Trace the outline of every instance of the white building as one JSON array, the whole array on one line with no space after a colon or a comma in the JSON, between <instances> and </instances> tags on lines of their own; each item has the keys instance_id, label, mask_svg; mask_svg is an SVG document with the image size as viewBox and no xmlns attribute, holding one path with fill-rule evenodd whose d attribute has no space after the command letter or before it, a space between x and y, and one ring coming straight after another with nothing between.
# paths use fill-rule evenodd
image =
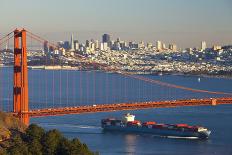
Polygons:
<instances>
[{"instance_id":1,"label":"white building","mask_svg":"<svg viewBox=\"0 0 232 155\"><path fill-rule=\"evenodd\" d=\"M169 47L170 50L173 51L177 51L177 45L175 44L170 44Z\"/></svg>"},{"instance_id":2,"label":"white building","mask_svg":"<svg viewBox=\"0 0 232 155\"><path fill-rule=\"evenodd\" d=\"M74 51L75 49L74 48L74 44L73 33L71 36L70 49L70 51Z\"/></svg>"},{"instance_id":3,"label":"white building","mask_svg":"<svg viewBox=\"0 0 232 155\"><path fill-rule=\"evenodd\" d=\"M203 41L201 43L201 50L204 51L207 47L206 43L207 42Z\"/></svg>"},{"instance_id":4,"label":"white building","mask_svg":"<svg viewBox=\"0 0 232 155\"><path fill-rule=\"evenodd\" d=\"M161 41L157 41L156 44L157 51L158 50L162 50L162 42Z\"/></svg>"},{"instance_id":5,"label":"white building","mask_svg":"<svg viewBox=\"0 0 232 155\"><path fill-rule=\"evenodd\" d=\"M108 45L105 41L105 43L101 43L100 50L105 51L109 50L108 49Z\"/></svg>"},{"instance_id":6,"label":"white building","mask_svg":"<svg viewBox=\"0 0 232 155\"><path fill-rule=\"evenodd\" d=\"M74 47L75 51L79 50L79 43L76 39L74 42Z\"/></svg>"}]
</instances>

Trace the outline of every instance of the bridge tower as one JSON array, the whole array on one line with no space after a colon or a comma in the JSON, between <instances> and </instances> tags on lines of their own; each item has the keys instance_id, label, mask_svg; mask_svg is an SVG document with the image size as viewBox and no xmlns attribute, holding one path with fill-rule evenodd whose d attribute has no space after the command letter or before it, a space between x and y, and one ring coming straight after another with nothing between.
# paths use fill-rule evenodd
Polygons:
<instances>
[{"instance_id":1,"label":"bridge tower","mask_svg":"<svg viewBox=\"0 0 232 155\"><path fill-rule=\"evenodd\" d=\"M26 39L26 30L20 30L16 29L14 32L14 70L13 89L13 112L18 114L20 121L27 125L29 125L29 116L27 113L29 109L29 105L28 88L28 77L27 62L27 58Z\"/></svg>"}]
</instances>

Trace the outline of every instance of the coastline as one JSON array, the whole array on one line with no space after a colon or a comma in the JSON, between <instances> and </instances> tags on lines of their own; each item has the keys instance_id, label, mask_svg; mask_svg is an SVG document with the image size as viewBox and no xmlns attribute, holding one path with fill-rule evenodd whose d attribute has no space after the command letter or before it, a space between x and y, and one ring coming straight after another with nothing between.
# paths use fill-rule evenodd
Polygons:
<instances>
[{"instance_id":1,"label":"coastline","mask_svg":"<svg viewBox=\"0 0 232 155\"><path fill-rule=\"evenodd\" d=\"M161 76L166 75L183 76L189 77L190 76L195 77L212 78L217 78L232 79L232 72L231 75L225 74L215 74L199 73L199 74L195 72L195 73L176 72L172 71L168 72L154 71L156 72L142 71L112 71L88 69L81 69L80 67L64 66L47 66L43 65L41 66L28 66L28 69L31 70L64 70L81 71L97 71L111 73L116 73L120 74L121 72L125 72L129 74L140 75L154 75ZM0 68L9 68L13 66L0 65Z\"/></svg>"}]
</instances>

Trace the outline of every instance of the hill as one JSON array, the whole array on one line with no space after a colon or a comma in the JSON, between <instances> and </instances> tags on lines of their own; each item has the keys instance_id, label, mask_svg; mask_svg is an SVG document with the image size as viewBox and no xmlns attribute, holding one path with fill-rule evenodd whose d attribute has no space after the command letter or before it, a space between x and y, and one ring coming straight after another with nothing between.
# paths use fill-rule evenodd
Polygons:
<instances>
[{"instance_id":1,"label":"hill","mask_svg":"<svg viewBox=\"0 0 232 155\"><path fill-rule=\"evenodd\" d=\"M28 128L18 120L18 119L11 115L6 113L0 112L0 155L94 155L99 154L91 152L86 144L82 143L76 138L71 140L64 137L59 131L55 129L47 131L35 124L31 124Z\"/></svg>"},{"instance_id":2,"label":"hill","mask_svg":"<svg viewBox=\"0 0 232 155\"><path fill-rule=\"evenodd\" d=\"M0 111L0 142L10 138L13 134L19 132L23 132L21 133L25 132L25 131L27 127L22 123L17 118L10 114L6 113Z\"/></svg>"}]
</instances>

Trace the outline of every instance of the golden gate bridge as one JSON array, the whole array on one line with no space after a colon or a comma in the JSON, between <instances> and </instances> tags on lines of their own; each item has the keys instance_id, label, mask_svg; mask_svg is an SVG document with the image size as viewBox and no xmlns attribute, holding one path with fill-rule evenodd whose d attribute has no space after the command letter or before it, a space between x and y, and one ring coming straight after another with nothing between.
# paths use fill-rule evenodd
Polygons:
<instances>
[{"instance_id":1,"label":"golden gate bridge","mask_svg":"<svg viewBox=\"0 0 232 155\"><path fill-rule=\"evenodd\" d=\"M154 96L159 94L163 87L167 88L169 90L164 91L169 97L153 101L140 101L126 102L128 101L113 103L105 103L86 105L81 105L77 103L69 105L68 102L69 98L66 95L67 104L64 104L60 107L55 105L51 107L47 104L38 108L30 108L32 103L30 102L29 97L30 93L33 93L33 90L28 89L30 85L34 85L34 82L30 83L28 77L28 43L31 45L33 40L43 44L45 42L54 49L58 48L56 44L51 43L45 39L24 29L16 29L0 39L0 50L4 45L9 44L9 40L13 39L13 44L14 48L13 53L13 77L12 84L13 82L12 96L8 95L8 110L5 110L16 116L24 123L28 125L31 117L38 117L53 116L71 114L94 113L99 112L103 112L127 110L133 110L153 108L160 108L184 106L204 106L208 105L231 104L232 102L232 93L219 91L212 91L206 90L187 87L161 81L143 76L131 74L120 70L120 75L130 80L136 80L153 85L160 86L154 92ZM41 90L42 93L36 93L34 94L39 97L43 93L48 94L49 92L53 99L53 105L56 97L54 92L57 87L59 88L60 97L62 94L62 86L67 88L64 90L68 91L69 82L68 79L68 71L67 74L67 82L65 86L63 86L61 82L55 82L54 72L53 70L52 81L52 94L48 90L48 84L46 79L47 77L41 77L41 80L45 80L46 90ZM80 60L91 65L100 67L107 72L117 72L117 70L110 66L92 61L92 60L77 53L76 54ZM175 95L176 90L181 90L184 92L188 91L189 92L201 94L201 97L187 97L183 96L179 99L170 99L171 91L175 92L171 95ZM102 91L96 88L95 76L93 78L94 93L99 93ZM80 93L83 91L81 85L78 90ZM1 106L3 107L5 103L2 100ZM127 88L123 88L126 90L122 90L126 94ZM46 95L46 103L49 102ZM109 84L113 82L108 79ZM0 87L4 87L3 86L0 81ZM75 86L71 83L73 90ZM104 81L101 83L107 87L107 84L103 84ZM85 96L82 92L81 96ZM214 95L206 98L209 95ZM60 73L60 80L62 76ZM75 97L75 90L73 93ZM82 84L81 80L79 84ZM121 84L125 86L125 83ZM40 104L38 100L38 104ZM1 100L1 94L0 99Z\"/></svg>"}]
</instances>

